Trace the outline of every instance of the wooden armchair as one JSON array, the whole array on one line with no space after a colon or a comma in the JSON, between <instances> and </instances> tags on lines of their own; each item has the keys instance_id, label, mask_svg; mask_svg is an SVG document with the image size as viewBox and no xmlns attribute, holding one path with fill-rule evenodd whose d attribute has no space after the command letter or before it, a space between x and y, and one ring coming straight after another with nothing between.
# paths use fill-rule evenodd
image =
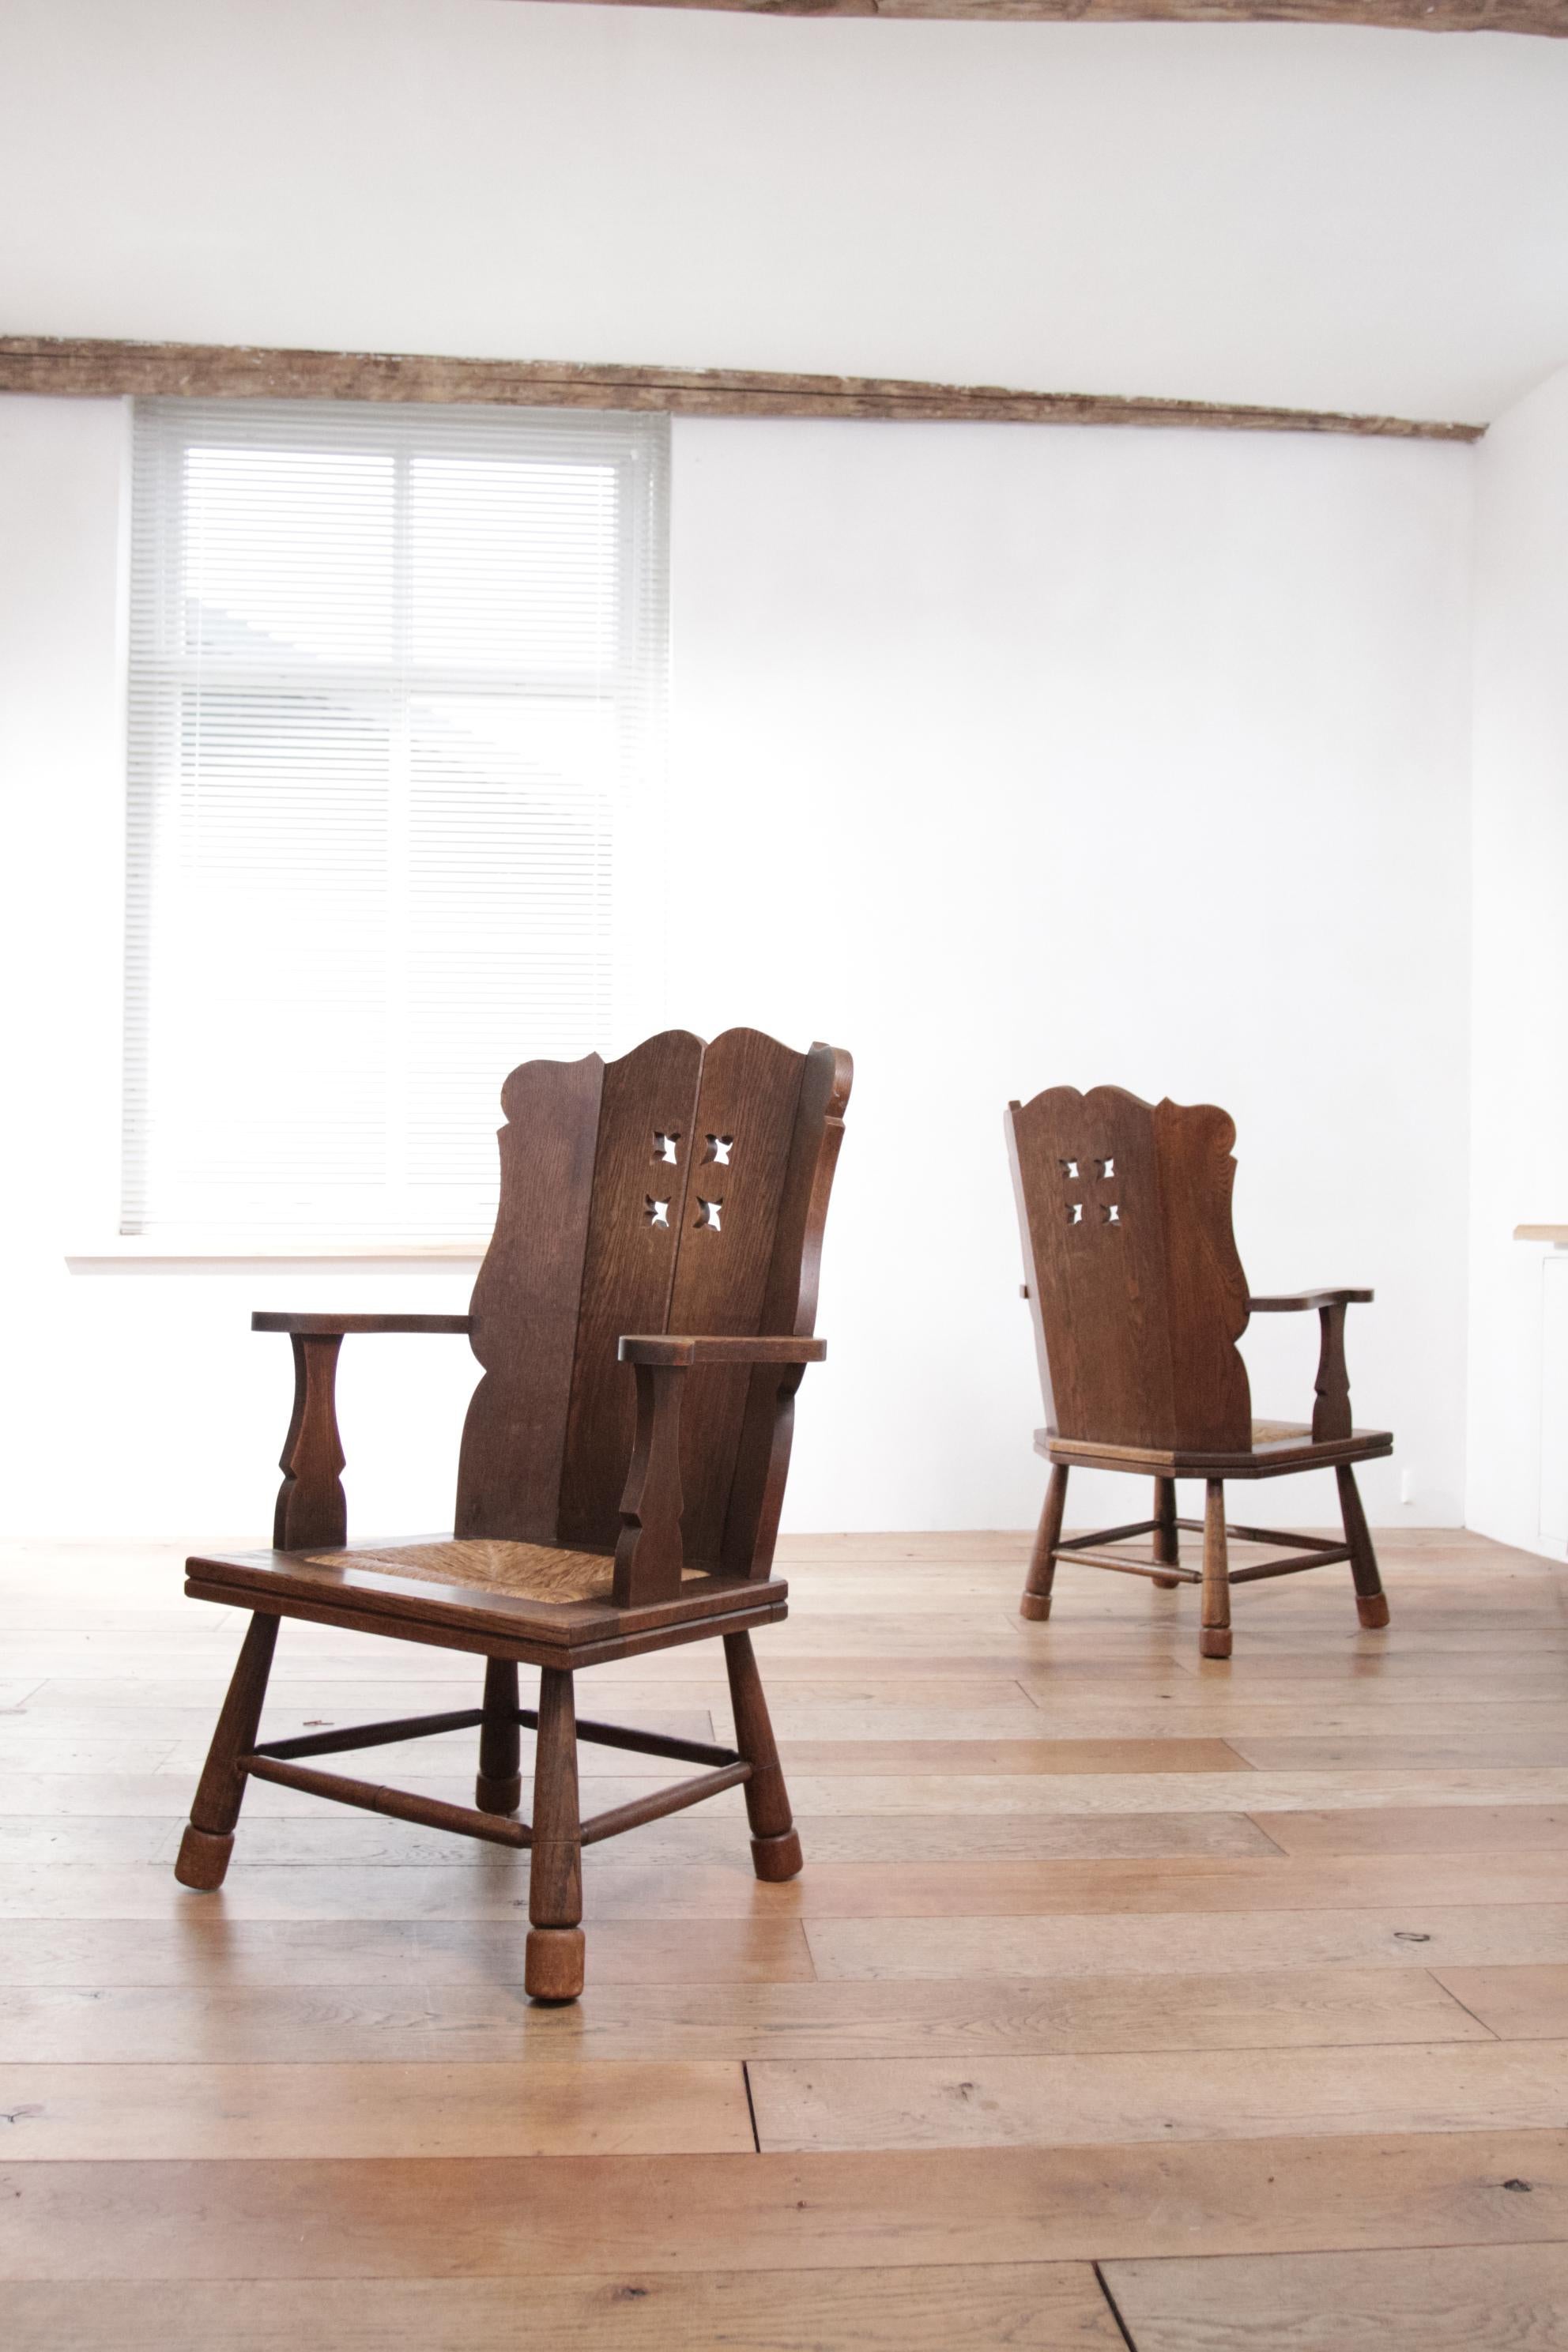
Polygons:
<instances>
[{"instance_id":1,"label":"wooden armchair","mask_svg":"<svg viewBox=\"0 0 1568 2352\"><path fill-rule=\"evenodd\" d=\"M466 1316L256 1314L252 1327L291 1336L296 1388L270 1551L188 1560L186 1591L253 1612L174 1868L183 1885L207 1891L224 1880L247 1780L253 1777L531 1853L525 1989L538 2000L572 2000L583 1988L580 1848L743 1784L757 1875L786 1880L803 1866L749 1632L786 1613L787 1584L770 1574L800 1380L826 1349L813 1335L821 1243L852 1071L847 1055L819 1044L802 1055L753 1031L734 1030L710 1044L671 1031L613 1063L525 1064L505 1080L499 1218ZM483 1370L464 1424L453 1538L348 1547L333 1379L342 1337L360 1332L466 1332ZM474 1709L266 1742L257 1737L279 1619L293 1616L485 1657L483 1704ZM580 1666L722 1636L737 1727L735 1749L574 1718L574 1674ZM321 1756L468 1727L479 1732L476 1810L317 1769ZM577 1738L710 1768L585 1822L578 1815ZM536 1729L533 1822L520 1822L520 1726ZM519 1706L518 1664L542 1669L538 1710Z\"/></svg>"},{"instance_id":2,"label":"wooden armchair","mask_svg":"<svg viewBox=\"0 0 1568 2352\"><path fill-rule=\"evenodd\" d=\"M1009 1108L1009 1138L1048 1426L1035 1440L1053 1466L1021 1607L1026 1618L1048 1618L1055 1566L1061 1559L1151 1577L1157 1585L1202 1584L1201 1654L1229 1657L1231 1586L1349 1560L1363 1626L1384 1627L1390 1618L1352 1466L1392 1453L1391 1433L1352 1428L1343 1342L1346 1307L1373 1299L1370 1289L1322 1289L1251 1298L1232 1237L1235 1123L1214 1106L1150 1105L1120 1088L1059 1088ZM1321 1317L1321 1351L1310 1424L1253 1421L1247 1369L1235 1345L1253 1313L1311 1310ZM1226 1480L1268 1478L1321 1466L1335 1468L1344 1531L1342 1542L1225 1524ZM1153 1475L1154 1517L1061 1540L1068 1471L1074 1465ZM1175 1479L1184 1475L1205 1480L1204 1521L1176 1517ZM1228 1538L1287 1549L1287 1559L1230 1570ZM1178 1530L1203 1531L1202 1572L1182 1563ZM1151 1535L1152 1559L1139 1561L1109 1548Z\"/></svg>"}]
</instances>

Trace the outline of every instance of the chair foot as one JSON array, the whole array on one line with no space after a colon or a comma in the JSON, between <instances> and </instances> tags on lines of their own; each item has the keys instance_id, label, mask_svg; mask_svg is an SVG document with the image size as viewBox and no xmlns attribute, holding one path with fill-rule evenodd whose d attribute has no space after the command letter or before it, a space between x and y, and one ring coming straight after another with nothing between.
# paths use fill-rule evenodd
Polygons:
<instances>
[{"instance_id":1,"label":"chair foot","mask_svg":"<svg viewBox=\"0 0 1568 2352\"><path fill-rule=\"evenodd\" d=\"M525 1959L525 1990L530 1999L540 2003L564 2003L576 2000L584 1990L585 1937L582 1928L534 1927L528 1932Z\"/></svg>"},{"instance_id":2,"label":"chair foot","mask_svg":"<svg viewBox=\"0 0 1568 2352\"><path fill-rule=\"evenodd\" d=\"M174 1871L178 1883L195 1891L215 1891L223 1884L233 1851L234 1834L213 1834L186 1824Z\"/></svg>"},{"instance_id":3,"label":"chair foot","mask_svg":"<svg viewBox=\"0 0 1568 2352\"><path fill-rule=\"evenodd\" d=\"M1228 1627L1202 1629L1200 1634L1200 1656L1212 1659L1229 1659L1232 1654L1232 1630Z\"/></svg>"},{"instance_id":4,"label":"chair foot","mask_svg":"<svg viewBox=\"0 0 1568 2352\"><path fill-rule=\"evenodd\" d=\"M792 1829L773 1836L752 1836L751 1842L754 1874L759 1880L773 1883L785 1881L800 1874L804 1867L804 1858L797 1830Z\"/></svg>"},{"instance_id":5,"label":"chair foot","mask_svg":"<svg viewBox=\"0 0 1568 2352\"><path fill-rule=\"evenodd\" d=\"M1040 1595L1026 1592L1020 1600L1019 1613L1024 1620L1031 1622L1043 1622L1048 1620L1051 1612L1051 1597L1049 1593Z\"/></svg>"},{"instance_id":6,"label":"chair foot","mask_svg":"<svg viewBox=\"0 0 1568 2352\"><path fill-rule=\"evenodd\" d=\"M1161 1590L1177 1590L1182 1580L1175 1577L1157 1574L1150 1580L1155 1588Z\"/></svg>"},{"instance_id":7,"label":"chair foot","mask_svg":"<svg viewBox=\"0 0 1568 2352\"><path fill-rule=\"evenodd\" d=\"M509 1816L518 1811L521 1798L521 1775L493 1779L480 1771L476 1778L476 1806L478 1810L498 1816Z\"/></svg>"},{"instance_id":8,"label":"chair foot","mask_svg":"<svg viewBox=\"0 0 1568 2352\"><path fill-rule=\"evenodd\" d=\"M1357 1609L1360 1624L1366 1629L1374 1630L1387 1627L1390 1622L1390 1609L1386 1595L1381 1592L1375 1595L1357 1597Z\"/></svg>"}]
</instances>

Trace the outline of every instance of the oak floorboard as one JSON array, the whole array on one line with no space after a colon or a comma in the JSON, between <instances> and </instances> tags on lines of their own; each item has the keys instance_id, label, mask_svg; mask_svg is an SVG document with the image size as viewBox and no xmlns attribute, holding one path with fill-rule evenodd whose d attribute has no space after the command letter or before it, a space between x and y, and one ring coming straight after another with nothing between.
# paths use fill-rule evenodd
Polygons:
<instances>
[{"instance_id":1,"label":"oak floorboard","mask_svg":"<svg viewBox=\"0 0 1568 2352\"><path fill-rule=\"evenodd\" d=\"M488 1984L230 1983L215 1970L209 1982L174 1986L50 1983L0 1990L0 2062L57 2064L271 2063L518 2060L847 2058L1187 2050L1253 2050L1492 2041L1489 2025L1424 1970L1279 1969L1227 1977L709 1983L606 1984L595 1967L582 2002L566 2010L529 2005L521 1990L521 1955L514 1954L511 1981Z\"/></svg>"},{"instance_id":2,"label":"oak floorboard","mask_svg":"<svg viewBox=\"0 0 1568 2352\"><path fill-rule=\"evenodd\" d=\"M971 1738L960 1732L931 1738L884 1736L873 1718L866 1718L868 1728L855 1738L795 1737L787 1730L791 1711L776 1707L773 1711L785 1768L798 1777L878 1773L927 1777L983 1776L1133 1775L1178 1772L1246 1774L1253 1768L1225 1739L1214 1738L1125 1739L1088 1738L994 1738L981 1731ZM817 1720L828 1711L813 1709Z\"/></svg>"},{"instance_id":3,"label":"oak floorboard","mask_svg":"<svg viewBox=\"0 0 1568 2352\"><path fill-rule=\"evenodd\" d=\"M404 2343L422 2352L516 2352L522 2344L582 2347L582 2352L691 2352L718 2346L737 2352L951 2352L961 2343L968 2352L1120 2352L1123 2340L1089 2263L1027 2263L799 2272L614 2273L595 2277L529 2276L524 2317L514 2282L489 2278L247 2282L240 2303L228 2285L190 2282L13 2283L5 2300L9 2352L68 2352L112 2343L121 2352L370 2352Z\"/></svg>"},{"instance_id":4,"label":"oak floorboard","mask_svg":"<svg viewBox=\"0 0 1568 2352\"><path fill-rule=\"evenodd\" d=\"M1486 1729L1455 1726L1446 1732L1422 1734L1369 1729L1363 1736L1258 1738L1237 1732L1229 1736L1241 1756L1259 1770L1284 1771L1410 1769L1448 1769L1469 1763L1479 1767L1558 1765L1568 1762L1568 1726L1504 1721Z\"/></svg>"},{"instance_id":5,"label":"oak floorboard","mask_svg":"<svg viewBox=\"0 0 1568 2352\"><path fill-rule=\"evenodd\" d=\"M1346 1912L1359 1908L1475 1906L1491 1911L1547 1906L1563 1891L1562 1866L1552 1850L1417 1855L1219 1857L1205 1854L1090 1860L910 1863L874 1867L823 1863L786 1884L761 1885L753 1877L740 1815L732 1852L676 1873L637 1858L634 1834L612 1861L584 1872L585 1916L604 1920L795 1916L816 1922L1067 1916ZM162 1918L202 1911L234 1919L455 1919L517 1917L527 1904L527 1855L480 1845L463 1862L385 1867L352 1863L329 1870L305 1864L235 1862L219 1894L196 1895L177 1885L166 1864L18 1863L0 1876L0 1918Z\"/></svg>"},{"instance_id":6,"label":"oak floorboard","mask_svg":"<svg viewBox=\"0 0 1568 2352\"><path fill-rule=\"evenodd\" d=\"M658 2155L753 2151L744 2075L738 2062L605 2063L594 2066L437 2060L421 2063L9 2063L0 2066L0 2113L8 2118L5 2157L16 2164L104 2160L441 2158L554 2155Z\"/></svg>"},{"instance_id":7,"label":"oak floorboard","mask_svg":"<svg viewBox=\"0 0 1568 2352\"><path fill-rule=\"evenodd\" d=\"M1106 2265L1106 2282L1139 2352L1564 2352L1568 2345L1568 2244L1426 2249L1415 2251L1161 2261L1115 2261Z\"/></svg>"},{"instance_id":8,"label":"oak floorboard","mask_svg":"<svg viewBox=\"0 0 1568 2352\"><path fill-rule=\"evenodd\" d=\"M483 1675L410 1672L406 1648L384 1641L379 1648L401 1674L300 1672L304 1660L275 1672L268 1685L268 1713L329 1714L345 1722L425 1711L441 1712L479 1704ZM891 1711L964 1715L999 1709L1020 1715L1032 1737L1039 1736L1038 1707L1010 1675L953 1680L947 1677L825 1680L793 1685L777 1706L847 1708L873 1724ZM722 1665L705 1661L700 1645L665 1654L672 1665L658 1674L658 1659L634 1661L644 1670L635 1681L596 1668L579 1674L576 1707L583 1717L637 1722L640 1710L729 1708L729 1691ZM26 1702L30 1714L99 1707L200 1709L221 1698L233 1663L220 1661L199 1679L148 1665L146 1673L54 1675L34 1685ZM520 1687L528 1705L539 1684L536 1671L520 1667Z\"/></svg>"},{"instance_id":9,"label":"oak floorboard","mask_svg":"<svg viewBox=\"0 0 1568 2352\"><path fill-rule=\"evenodd\" d=\"M1150 1976L1247 1971L1273 1967L1452 1967L1568 1963L1568 1905L1440 1907L1413 1904L1399 1910L1011 1917L813 1920L805 1929L817 1976L830 1979L1041 1977L1060 1973Z\"/></svg>"},{"instance_id":10,"label":"oak floorboard","mask_svg":"<svg viewBox=\"0 0 1568 2352\"><path fill-rule=\"evenodd\" d=\"M0 2277L38 2280L498 2277L709 2272L721 2245L730 2270L820 2271L918 2263L977 2264L1568 2241L1568 2141L1563 2133L1514 2131L1077 2147L719 2157L347 2160L0 2162Z\"/></svg>"},{"instance_id":11,"label":"oak floorboard","mask_svg":"<svg viewBox=\"0 0 1568 2352\"><path fill-rule=\"evenodd\" d=\"M587 1855L587 1990L574 2008L535 2009L521 1991L528 1861L259 1783L250 1790L226 1889L203 1897L174 1886L170 1864L245 1616L182 1598L182 1546L26 1546L0 1554L0 2332L121 2351L243 2342L425 2350L433 2324L477 2347L544 2311L544 2341L657 2347L728 2341L747 2350L1034 2342L1059 2273L1068 2342L1115 2343L1086 2268L1321 2257L1313 2283L1237 2288L1238 2346L1300 2344L1321 2311L1328 2347L1440 2343L1450 2309L1552 2339L1551 2284L1506 2296L1519 2249L1568 2243L1568 1574L1457 1530L1380 1534L1393 1625L1361 1633L1342 1572L1238 1590L1235 1660L1199 1660L1193 1595L1068 1570L1048 1624L1017 1618L1025 1536L789 1540L792 1616L757 1637L807 1862L795 1883L756 1882L738 1791ZM282 1631L267 1734L478 1704L478 1662L294 1622ZM708 1643L593 1670L578 1685L582 1715L730 1733L721 1654ZM469 1802L476 1737L379 1751L374 1777ZM742 2067L776 2127L786 2088L811 2129L940 2144L756 2154ZM685 1775L687 1767L583 1748L586 1811ZM1480 2248L1499 2261L1423 2302L1384 2261ZM602 2149L601 2110L648 2153L506 2154L521 2144ZM1170 2322L1213 2327L1213 2311L1171 2290ZM668 2151L717 2129L720 2153ZM947 2146L963 2132L1029 2144Z\"/></svg>"},{"instance_id":12,"label":"oak floorboard","mask_svg":"<svg viewBox=\"0 0 1568 2352\"><path fill-rule=\"evenodd\" d=\"M447 1988L509 1986L520 1981L526 1916L518 1912L505 1921L238 1921L216 1910L190 1907L163 1919L19 1920L0 1936L0 1986L182 1987L224 1990L280 1987L388 1986L442 1994ZM810 1980L815 1974L802 1926L789 1917L706 1921L699 1939L685 1922L603 1922L594 1932L588 1968L593 1987L661 1983L691 1986Z\"/></svg>"},{"instance_id":13,"label":"oak floorboard","mask_svg":"<svg viewBox=\"0 0 1568 2352\"><path fill-rule=\"evenodd\" d=\"M973 1821L961 1814L863 1819L795 1814L804 1851L811 1868L853 1864L868 1871L892 1865L1184 1855L1218 1858L1278 1855L1277 1843L1240 1812L1186 1814L1000 1816ZM320 1867L355 1864L445 1865L467 1859L482 1867L484 1848L464 1848L438 1832L323 1805L309 1816L245 1820L240 1851L247 1865L293 1862ZM608 1840L585 1850L584 1871L713 1864L746 1868L744 1817L706 1807L641 1828L626 1844ZM160 1854L173 1858L178 1822L169 1822ZM468 1790L454 1787L446 1792L467 1803Z\"/></svg>"},{"instance_id":14,"label":"oak floorboard","mask_svg":"<svg viewBox=\"0 0 1568 2352\"><path fill-rule=\"evenodd\" d=\"M1124 2141L1369 2135L1560 2128L1568 2111L1568 2042L1363 2046L1350 2066L1338 2050L1275 2049L1262 2064L1253 2052L1221 2051L923 2059L764 2060L751 2066L751 2084L761 2147L772 2151L891 2149L973 2146L1100 2146Z\"/></svg>"},{"instance_id":15,"label":"oak floorboard","mask_svg":"<svg viewBox=\"0 0 1568 2352\"><path fill-rule=\"evenodd\" d=\"M1444 1969L1436 1980L1493 2032L1503 2039L1555 2039L1568 2035L1568 1964Z\"/></svg>"},{"instance_id":16,"label":"oak floorboard","mask_svg":"<svg viewBox=\"0 0 1568 2352\"><path fill-rule=\"evenodd\" d=\"M1524 1848L1560 1849L1568 1843L1568 1807L1534 1804L1401 1807L1357 1811L1252 1812L1251 1819L1286 1853L1297 1855L1444 1853Z\"/></svg>"}]
</instances>

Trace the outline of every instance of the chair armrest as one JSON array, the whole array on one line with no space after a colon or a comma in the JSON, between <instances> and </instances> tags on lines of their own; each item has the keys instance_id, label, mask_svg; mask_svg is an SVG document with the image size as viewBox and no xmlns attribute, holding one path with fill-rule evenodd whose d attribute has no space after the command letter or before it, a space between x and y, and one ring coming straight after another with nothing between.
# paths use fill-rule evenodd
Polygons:
<instances>
[{"instance_id":1,"label":"chair armrest","mask_svg":"<svg viewBox=\"0 0 1568 2352\"><path fill-rule=\"evenodd\" d=\"M625 1335L618 1340L617 1360L637 1366L684 1368L705 1364L739 1366L768 1364L804 1365L826 1360L826 1340L814 1337L775 1336L700 1336L670 1335Z\"/></svg>"},{"instance_id":2,"label":"chair armrest","mask_svg":"<svg viewBox=\"0 0 1568 2352\"><path fill-rule=\"evenodd\" d=\"M335 1373L342 1336L362 1333L466 1334L473 1328L468 1315L396 1315L299 1313L258 1310L251 1317L252 1330L284 1333L290 1336L295 1374L293 1410L279 1464L285 1475L276 1500L273 1542L276 1550L342 1549L347 1539L346 1499L340 1476L345 1462L335 1412Z\"/></svg>"},{"instance_id":3,"label":"chair armrest","mask_svg":"<svg viewBox=\"0 0 1568 2352\"><path fill-rule=\"evenodd\" d=\"M1358 1288L1309 1290L1296 1293L1251 1297L1248 1301L1249 1312L1285 1312L1342 1307L1354 1303L1371 1303L1374 1297L1373 1290Z\"/></svg>"},{"instance_id":4,"label":"chair armrest","mask_svg":"<svg viewBox=\"0 0 1568 2352\"><path fill-rule=\"evenodd\" d=\"M689 1371L700 1366L776 1367L771 1411L786 1448L793 1400L806 1364L824 1360L826 1342L812 1336L625 1335L618 1341L617 1359L634 1367L637 1387L637 1415L632 1455L620 1507L622 1526L616 1549L613 1597L621 1608L667 1601L679 1594L684 1565L679 1430L682 1390Z\"/></svg>"},{"instance_id":5,"label":"chair armrest","mask_svg":"<svg viewBox=\"0 0 1568 2352\"><path fill-rule=\"evenodd\" d=\"M1251 1312L1287 1312L1315 1308L1321 1316L1321 1339L1311 1432L1315 1443L1348 1440L1352 1432L1348 1374L1344 1352L1344 1319L1350 1303L1370 1303L1374 1294L1369 1289L1343 1288L1316 1290L1249 1298Z\"/></svg>"},{"instance_id":6,"label":"chair armrest","mask_svg":"<svg viewBox=\"0 0 1568 2352\"><path fill-rule=\"evenodd\" d=\"M326 1337L353 1334L463 1334L471 1332L474 1319L470 1315L368 1314L333 1314L257 1311L252 1314L251 1327L254 1331L280 1332L298 1337Z\"/></svg>"}]
</instances>

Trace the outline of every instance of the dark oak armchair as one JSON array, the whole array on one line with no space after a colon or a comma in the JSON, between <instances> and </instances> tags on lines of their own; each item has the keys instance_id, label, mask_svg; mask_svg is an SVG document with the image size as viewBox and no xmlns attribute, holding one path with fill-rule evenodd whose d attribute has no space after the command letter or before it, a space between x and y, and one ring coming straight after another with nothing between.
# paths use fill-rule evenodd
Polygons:
<instances>
[{"instance_id":1,"label":"dark oak armchair","mask_svg":"<svg viewBox=\"0 0 1568 2352\"><path fill-rule=\"evenodd\" d=\"M1352 1466L1393 1452L1390 1433L1352 1427L1343 1340L1346 1307L1373 1299L1368 1289L1325 1289L1250 1297L1231 1230L1235 1123L1218 1108L1146 1103L1117 1087L1059 1088L1009 1107L1009 1138L1047 1419L1035 1444L1053 1465L1022 1604L1026 1618L1048 1618L1055 1566L1064 1560L1151 1577L1157 1585L1202 1584L1201 1654L1216 1659L1231 1655L1230 1589L1237 1584L1349 1561L1363 1626L1386 1626L1389 1612ZM1254 1312L1310 1311L1320 1315L1321 1349L1311 1423L1254 1422L1247 1369L1235 1345ZM1322 1466L1335 1469L1342 1517L1343 1542L1226 1524L1225 1482L1271 1477ZM1062 1540L1068 1470L1075 1465L1153 1475L1154 1517ZM1203 1477L1206 1504L1203 1522L1177 1518L1175 1479ZM1227 1540L1286 1549L1288 1558L1231 1570ZM1180 1530L1203 1532L1202 1572L1181 1560ZM1148 1561L1111 1549L1148 1534L1153 1539Z\"/></svg>"},{"instance_id":2,"label":"dark oak armchair","mask_svg":"<svg viewBox=\"0 0 1568 2352\"><path fill-rule=\"evenodd\" d=\"M296 1387L270 1552L190 1559L186 1591L253 1612L174 1867L183 1885L207 1891L224 1880L247 1780L260 1779L531 1853L525 1989L539 2000L574 2000L584 1985L580 1849L739 1784L745 1789L756 1874L788 1879L803 1865L749 1633L786 1613L787 1584L771 1575L798 1383L826 1346L813 1336L821 1243L852 1071L847 1055L819 1044L802 1055L753 1031L731 1030L711 1044L671 1031L613 1063L525 1064L504 1082L499 1218L466 1316L255 1315L253 1328L290 1335ZM348 1547L333 1380L342 1338L360 1332L466 1333L484 1370L465 1421L452 1538ZM257 1734L280 1617L294 1616L484 1657L483 1705L469 1710L264 1742ZM580 1667L714 1636L723 1638L737 1732L734 1749L574 1718L574 1674ZM317 1758L468 1727L479 1733L475 1810L318 1769ZM584 1822L578 1811L578 1738L709 1768ZM533 1821L520 1822L520 1727L536 1729ZM519 1706L519 1664L542 1670L538 1710Z\"/></svg>"}]
</instances>

